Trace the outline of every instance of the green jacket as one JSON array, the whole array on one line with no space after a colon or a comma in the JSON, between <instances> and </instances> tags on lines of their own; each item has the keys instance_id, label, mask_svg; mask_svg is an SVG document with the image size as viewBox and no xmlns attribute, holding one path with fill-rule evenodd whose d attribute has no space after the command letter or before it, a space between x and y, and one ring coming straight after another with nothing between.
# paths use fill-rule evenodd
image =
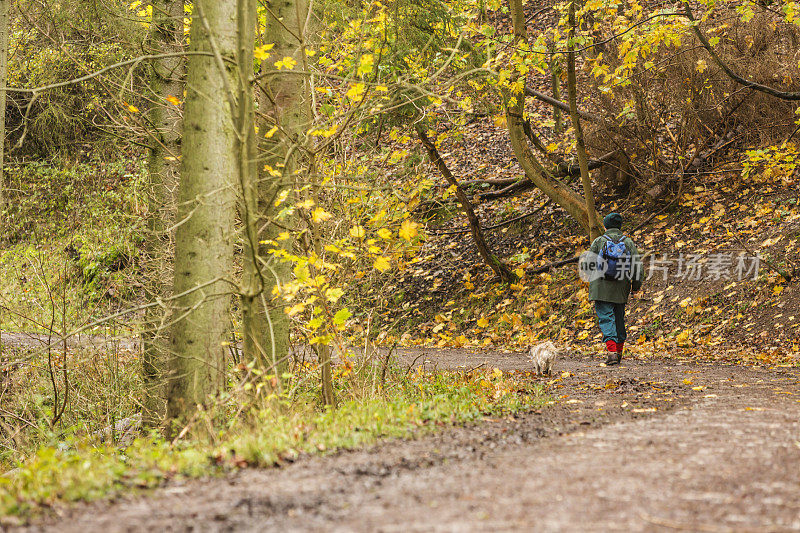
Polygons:
<instances>
[{"instance_id":1,"label":"green jacket","mask_svg":"<svg viewBox=\"0 0 800 533\"><path fill-rule=\"evenodd\" d=\"M614 303L627 303L631 290L638 291L641 287L644 275L639 252L633 241L627 235L624 241L628 250L631 254L633 267L633 280L607 280L603 278L591 281L589 285L589 301L597 300ZM590 251L599 255L608 237L617 240L623 235L622 230L615 228L611 228L603 235L594 240L590 247Z\"/></svg>"}]
</instances>

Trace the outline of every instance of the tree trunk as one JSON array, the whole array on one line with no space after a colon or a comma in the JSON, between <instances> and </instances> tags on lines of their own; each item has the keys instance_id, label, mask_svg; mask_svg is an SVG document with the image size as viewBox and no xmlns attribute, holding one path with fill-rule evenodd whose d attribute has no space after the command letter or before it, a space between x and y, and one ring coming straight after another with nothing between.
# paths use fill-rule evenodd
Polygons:
<instances>
[{"instance_id":1,"label":"tree trunk","mask_svg":"<svg viewBox=\"0 0 800 533\"><path fill-rule=\"evenodd\" d=\"M454 187L456 196L468 220L473 239L483 260L497 275L503 282L514 283L518 277L495 255L491 253L486 242L477 216L467 196L442 159L434 143L427 135L424 126L418 123L415 127L417 133L431 160L450 185Z\"/></svg>"},{"instance_id":2,"label":"tree trunk","mask_svg":"<svg viewBox=\"0 0 800 533\"><path fill-rule=\"evenodd\" d=\"M309 97L308 85L305 77L274 72L266 75L258 88L259 114L259 158L263 161L257 193L257 208L260 232L258 241L274 241L283 230L274 222L282 206L275 206L275 199L295 186L296 172L300 166L298 144L304 141L309 122L306 101ZM288 262L268 260L268 268L263 269L264 290L253 311L251 337L253 343L267 348L264 359L264 364L275 369L278 377L286 367L289 351L289 319L279 298L274 298L274 290L291 276L291 266ZM301 66L305 58L303 41L307 34L305 26L309 8L308 0L284 0L270 4L270 10L265 14L264 32L260 37L263 44L274 44L269 57L261 63L261 69L269 71L275 70L275 62L290 56ZM289 251L293 246L294 238L278 241ZM284 227L292 225L293 221L285 218L279 223Z\"/></svg>"},{"instance_id":3,"label":"tree trunk","mask_svg":"<svg viewBox=\"0 0 800 533\"><path fill-rule=\"evenodd\" d=\"M242 202L240 215L243 222L243 277L240 297L242 309L243 360L247 362L258 360L262 369L275 372L276 355L268 322L265 318L264 307L261 303L265 285L260 263L261 251L258 233L259 218L257 157L256 149L254 96L252 82L256 21L256 0L237 0L238 43L237 62L240 67L237 95L237 122L239 149L238 159L240 167Z\"/></svg>"},{"instance_id":4,"label":"tree trunk","mask_svg":"<svg viewBox=\"0 0 800 533\"><path fill-rule=\"evenodd\" d=\"M223 387L225 374L225 334L230 301L230 287L223 279L232 275L233 261L234 224L239 167L237 153L238 146L233 121L234 106L232 90L238 82L238 70L230 66L235 61L237 44L236 3L211 0L195 0L189 50L200 52L211 52L213 56L191 55L188 61L187 96L185 104L181 175L179 186L174 275L174 323L171 329L167 414L170 420L181 420L198 404L202 404Z\"/></svg>"},{"instance_id":5,"label":"tree trunk","mask_svg":"<svg viewBox=\"0 0 800 533\"><path fill-rule=\"evenodd\" d=\"M525 93L524 89L513 95L507 90L505 95L506 115L510 138L513 150L528 179L534 183L540 190L563 208L575 219L581 224L588 233L590 225L586 205L582 197L574 192L568 187L547 174L545 170L535 157L527 143L527 137L524 130L525 121L524 114L524 101ZM514 42L518 44L527 43L527 29L521 0L510 0L512 21L514 28ZM512 83L518 81L512 78Z\"/></svg>"},{"instance_id":6,"label":"tree trunk","mask_svg":"<svg viewBox=\"0 0 800 533\"><path fill-rule=\"evenodd\" d=\"M561 98L560 80L561 74L561 67L555 50L556 46L555 38L554 38L550 48L550 52L551 58L550 63L552 92L554 100L560 100ZM561 134L563 130L562 111L559 106L553 105L554 133Z\"/></svg>"},{"instance_id":7,"label":"tree trunk","mask_svg":"<svg viewBox=\"0 0 800 533\"><path fill-rule=\"evenodd\" d=\"M5 192L5 181L4 172L6 131L5 124L7 74L7 62L9 35L8 36L9 27L8 20L9 0L0 0L0 228L5 227L5 209L6 205ZM3 348L2 343L2 333L0 330L0 358L2 355ZM2 311L0 308L0 318Z\"/></svg>"},{"instance_id":8,"label":"tree trunk","mask_svg":"<svg viewBox=\"0 0 800 533\"><path fill-rule=\"evenodd\" d=\"M590 242L602 234L596 210L584 139L580 118L577 112L577 88L574 45L576 23L575 18L575 0L571 0L569 8L569 27L567 61L568 77L568 93L571 118L576 139L576 148L581 177L586 203L586 210L588 214L588 231Z\"/></svg>"},{"instance_id":9,"label":"tree trunk","mask_svg":"<svg viewBox=\"0 0 800 533\"><path fill-rule=\"evenodd\" d=\"M301 175L311 187L302 193L305 200L313 200L316 205L320 205L320 190L316 167L317 150L314 141L305 134L310 127L314 111L311 90L312 78L274 74L265 78L264 93L274 122L280 129L279 133L267 140L266 153L273 158L268 164L272 166L284 165L283 174L285 182L287 175ZM306 50L308 37L313 34L308 26L311 20L309 10L311 5L308 0L285 1L273 6L272 12L276 18L268 16L267 33L275 44L269 68L274 68L274 61L286 57L291 57L301 65L304 71L309 72ZM336 403L332 380L331 350L329 345L321 343L314 346L321 369L321 393L323 404L334 407ZM304 216L307 231L302 242L306 253L322 257L323 253L320 225L309 216ZM298 147L310 155L302 169ZM314 264L309 264L311 275L317 277L318 271Z\"/></svg>"},{"instance_id":10,"label":"tree trunk","mask_svg":"<svg viewBox=\"0 0 800 533\"><path fill-rule=\"evenodd\" d=\"M149 155L148 166L150 182L148 220L149 236L146 244L149 257L147 265L146 284L150 298L164 298L169 296L172 274L172 235L168 231L175 219L175 194L178 182L181 129L181 111L175 103L183 97L185 69L183 59L178 56L153 60L150 88L157 101L149 113L149 119L157 128ZM142 338L143 379L147 393L143 403L143 426L155 427L164 419L166 407L165 391L166 337L163 330L166 309L154 307L146 310ZM184 0L153 0L153 21L151 27L151 53L171 53L181 51L185 43L184 32Z\"/></svg>"}]
</instances>

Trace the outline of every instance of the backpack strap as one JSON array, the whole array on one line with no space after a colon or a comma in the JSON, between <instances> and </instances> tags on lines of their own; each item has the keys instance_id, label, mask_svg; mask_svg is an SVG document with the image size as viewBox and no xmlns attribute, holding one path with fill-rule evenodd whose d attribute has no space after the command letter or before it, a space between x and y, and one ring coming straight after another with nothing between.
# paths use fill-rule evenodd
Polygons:
<instances>
[{"instance_id":1,"label":"backpack strap","mask_svg":"<svg viewBox=\"0 0 800 533\"><path fill-rule=\"evenodd\" d=\"M624 240L628 237L624 234L622 234L620 238L617 240L614 239L608 235L605 234L601 236L606 239L606 242L613 242L614 244L618 244L625 241Z\"/></svg>"}]
</instances>

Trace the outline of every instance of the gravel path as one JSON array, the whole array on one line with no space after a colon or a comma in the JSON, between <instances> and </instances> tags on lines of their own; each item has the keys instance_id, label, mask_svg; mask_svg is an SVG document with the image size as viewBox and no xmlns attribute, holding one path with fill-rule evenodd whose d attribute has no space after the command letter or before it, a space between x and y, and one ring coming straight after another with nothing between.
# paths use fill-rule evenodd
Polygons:
<instances>
[{"instance_id":1,"label":"gravel path","mask_svg":"<svg viewBox=\"0 0 800 533\"><path fill-rule=\"evenodd\" d=\"M671 359L625 360L623 367L603 368L586 356L559 362L560 375L547 385L556 404L520 417L447 430L412 441L384 442L368 449L303 459L282 468L242 471L227 478L175 483L148 495L61 510L50 522L31 526L31 530L76 531L386 531L800 531L800 373L797 368L759 369L696 363ZM423 358L442 367L475 366L482 362L503 368L527 367L520 355L482 354L446 350ZM415 358L419 353L406 352L403 358Z\"/></svg>"}]
</instances>

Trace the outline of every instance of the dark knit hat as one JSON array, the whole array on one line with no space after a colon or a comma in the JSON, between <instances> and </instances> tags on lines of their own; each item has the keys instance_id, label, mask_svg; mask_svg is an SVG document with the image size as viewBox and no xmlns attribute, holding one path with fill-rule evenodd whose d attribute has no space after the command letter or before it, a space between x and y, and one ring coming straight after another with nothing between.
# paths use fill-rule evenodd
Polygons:
<instances>
[{"instance_id":1,"label":"dark knit hat","mask_svg":"<svg viewBox=\"0 0 800 533\"><path fill-rule=\"evenodd\" d=\"M606 229L614 228L621 229L622 223L622 217L619 213L613 212L604 217L603 222Z\"/></svg>"}]
</instances>

